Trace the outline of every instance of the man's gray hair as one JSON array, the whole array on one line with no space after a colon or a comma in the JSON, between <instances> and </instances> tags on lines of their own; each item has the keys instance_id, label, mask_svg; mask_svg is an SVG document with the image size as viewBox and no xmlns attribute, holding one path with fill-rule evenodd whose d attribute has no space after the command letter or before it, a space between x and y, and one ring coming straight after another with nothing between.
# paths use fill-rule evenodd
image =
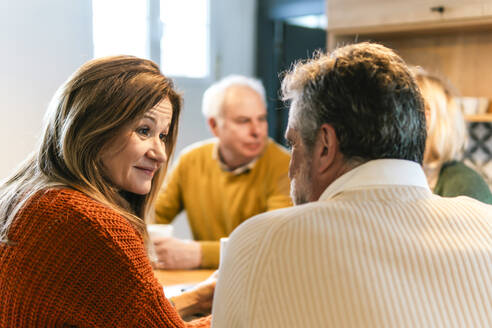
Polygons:
<instances>
[{"instance_id":1,"label":"man's gray hair","mask_svg":"<svg viewBox=\"0 0 492 328\"><path fill-rule=\"evenodd\" d=\"M346 159L367 160L387 158L411 160L421 164L425 145L426 129L424 103L416 82L404 61L392 50L381 45L367 42L345 46L337 49L330 54L317 53L314 58L297 64L286 75L282 83L283 99L292 102L289 125L300 133L301 140L309 151L312 150L320 127L326 123L334 127L339 144L340 151Z\"/></svg>"},{"instance_id":2,"label":"man's gray hair","mask_svg":"<svg viewBox=\"0 0 492 328\"><path fill-rule=\"evenodd\" d=\"M221 115L222 107L228 88L235 86L241 86L248 87L255 91L261 98L266 106L265 95L265 90L261 81L257 79L239 75L230 75L211 85L204 93L202 103L202 113L207 118L216 118Z\"/></svg>"}]
</instances>

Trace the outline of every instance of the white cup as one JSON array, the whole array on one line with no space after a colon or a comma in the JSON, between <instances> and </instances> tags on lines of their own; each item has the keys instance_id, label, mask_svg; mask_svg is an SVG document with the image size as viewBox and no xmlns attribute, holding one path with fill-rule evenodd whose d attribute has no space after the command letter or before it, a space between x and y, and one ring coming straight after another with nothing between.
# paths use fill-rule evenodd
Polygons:
<instances>
[{"instance_id":1,"label":"white cup","mask_svg":"<svg viewBox=\"0 0 492 328\"><path fill-rule=\"evenodd\" d=\"M157 260L157 256L155 251L154 246L152 241L158 238L167 237L172 237L173 233L173 226L169 224L147 224L147 230L149 237L150 240L148 252L149 257L152 262L156 262Z\"/></svg>"},{"instance_id":2,"label":"white cup","mask_svg":"<svg viewBox=\"0 0 492 328\"><path fill-rule=\"evenodd\" d=\"M173 233L173 226L169 224L148 224L147 227L147 231L150 238L152 240L156 238L163 237L172 237Z\"/></svg>"},{"instance_id":3,"label":"white cup","mask_svg":"<svg viewBox=\"0 0 492 328\"><path fill-rule=\"evenodd\" d=\"M220 238L220 251L219 266L219 268L221 263L222 263L225 256L226 248L228 240L228 238L227 237L224 237Z\"/></svg>"}]
</instances>

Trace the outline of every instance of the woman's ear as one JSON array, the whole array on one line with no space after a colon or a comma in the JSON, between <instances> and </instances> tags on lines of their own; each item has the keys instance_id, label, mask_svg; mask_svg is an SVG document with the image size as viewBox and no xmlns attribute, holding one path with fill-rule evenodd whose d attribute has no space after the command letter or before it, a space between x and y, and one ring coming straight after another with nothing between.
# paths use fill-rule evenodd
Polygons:
<instances>
[{"instance_id":1,"label":"woman's ear","mask_svg":"<svg viewBox=\"0 0 492 328\"><path fill-rule=\"evenodd\" d=\"M430 126L431 114L430 109L426 104L425 108L425 112L426 126L427 131L428 131Z\"/></svg>"},{"instance_id":2,"label":"woman's ear","mask_svg":"<svg viewBox=\"0 0 492 328\"><path fill-rule=\"evenodd\" d=\"M318 167L319 173L326 172L334 162L337 154L339 150L338 140L334 128L329 124L323 124L320 128L318 135L318 141L317 139L318 148L317 152L319 157L318 159L319 163Z\"/></svg>"}]
</instances>

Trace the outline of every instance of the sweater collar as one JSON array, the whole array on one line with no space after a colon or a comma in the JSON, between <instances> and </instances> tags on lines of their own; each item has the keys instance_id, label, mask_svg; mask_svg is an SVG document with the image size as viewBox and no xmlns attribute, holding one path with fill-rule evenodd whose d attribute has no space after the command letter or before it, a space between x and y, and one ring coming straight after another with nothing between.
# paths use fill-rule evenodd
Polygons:
<instances>
[{"instance_id":1,"label":"sweater collar","mask_svg":"<svg viewBox=\"0 0 492 328\"><path fill-rule=\"evenodd\" d=\"M262 154L251 161L250 162L243 165L234 169L234 170L229 169L227 165L223 162L219 153L218 140L217 138L212 150L212 158L217 161L220 167L223 171L231 173L233 175L239 175L248 172L253 169L258 159Z\"/></svg>"},{"instance_id":2,"label":"sweater collar","mask_svg":"<svg viewBox=\"0 0 492 328\"><path fill-rule=\"evenodd\" d=\"M320 197L319 201L331 199L345 191L361 189L367 189L372 187L385 186L398 186L396 185L421 187L431 191L427 183L426 177L420 164L412 161L395 159L379 159L369 161L349 171L338 178L326 188Z\"/></svg>"}]
</instances>

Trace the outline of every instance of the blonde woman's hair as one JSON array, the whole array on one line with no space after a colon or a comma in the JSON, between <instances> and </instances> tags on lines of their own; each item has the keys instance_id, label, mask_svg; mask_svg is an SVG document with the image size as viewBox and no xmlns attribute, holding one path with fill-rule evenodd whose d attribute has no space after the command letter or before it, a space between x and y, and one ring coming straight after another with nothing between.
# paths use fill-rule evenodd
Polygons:
<instances>
[{"instance_id":1,"label":"blonde woman's hair","mask_svg":"<svg viewBox=\"0 0 492 328\"><path fill-rule=\"evenodd\" d=\"M104 174L100 157L100 150L123 130L161 101L167 98L171 102L173 113L166 145L167 159L172 155L177 133L179 116L181 109L181 97L174 89L172 81L163 75L156 64L151 61L131 56L113 56L91 60L80 67L56 92L46 112L43 136L37 148L25 161L10 178L0 186L0 242L9 242L8 232L16 214L31 196L43 189L54 187L68 187L82 192L121 214L146 238L145 219L151 212L153 204L162 183L167 167L167 162L154 175L150 192L146 195L137 195L132 193L118 191Z\"/></svg>"},{"instance_id":2,"label":"blonde woman's hair","mask_svg":"<svg viewBox=\"0 0 492 328\"><path fill-rule=\"evenodd\" d=\"M419 66L413 69L418 84L424 99L427 113L427 125L428 133L424 155L424 168L439 170L443 163L453 160L458 160L462 157L467 141L467 133L466 124L461 109L455 99L456 93L451 85L443 79L428 73Z\"/></svg>"}]
</instances>

